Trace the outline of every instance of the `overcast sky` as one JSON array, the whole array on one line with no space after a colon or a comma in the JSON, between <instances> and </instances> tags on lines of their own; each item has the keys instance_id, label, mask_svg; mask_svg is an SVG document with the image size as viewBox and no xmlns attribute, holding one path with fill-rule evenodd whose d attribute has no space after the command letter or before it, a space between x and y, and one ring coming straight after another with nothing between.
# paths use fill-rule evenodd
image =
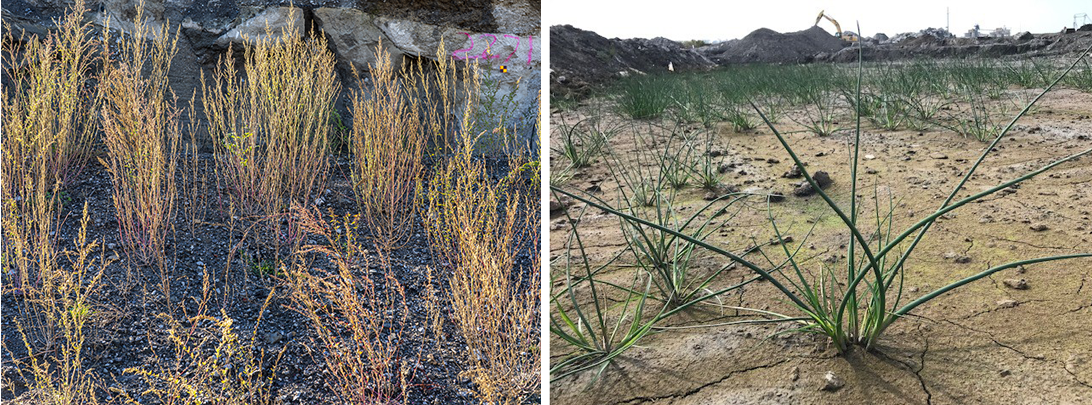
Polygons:
<instances>
[{"instance_id":1,"label":"overcast sky","mask_svg":"<svg viewBox=\"0 0 1092 405\"><path fill-rule=\"evenodd\" d=\"M549 25L570 24L578 28L594 31L607 38L651 38L660 36L679 41L697 39L716 41L739 38L758 28L765 27L781 32L799 31L810 27L821 10L839 22L844 30L856 31L855 27L858 21L864 36L871 36L880 31L892 37L896 33L917 31L929 27L943 28L946 24L946 9L950 10L950 30L960 37L977 23L985 31L1004 26L1014 34L1023 31L1036 33L1055 32L1073 25L1074 14L1085 13L1092 15L1092 0L1059 0L1037 1L1032 0L958 1L915 0L839 2L753 0L749 1L700 1L682 0L652 1L630 0L548 0L542 2L545 23ZM823 20L819 25L833 33L833 25Z\"/></svg>"}]
</instances>

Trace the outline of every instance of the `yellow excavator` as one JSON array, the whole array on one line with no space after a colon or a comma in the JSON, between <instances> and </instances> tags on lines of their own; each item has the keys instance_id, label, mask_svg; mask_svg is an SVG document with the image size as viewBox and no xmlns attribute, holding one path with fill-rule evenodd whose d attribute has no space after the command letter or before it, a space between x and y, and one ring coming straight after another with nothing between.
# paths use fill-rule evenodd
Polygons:
<instances>
[{"instance_id":1,"label":"yellow excavator","mask_svg":"<svg viewBox=\"0 0 1092 405\"><path fill-rule=\"evenodd\" d=\"M859 41L859 36L855 33L846 31L845 33L841 30L840 25L836 20L826 15L825 16L824 10L820 12L815 21L816 27L824 17L829 21L835 26L836 30L836 36L837 36L846 41L855 42Z\"/></svg>"}]
</instances>

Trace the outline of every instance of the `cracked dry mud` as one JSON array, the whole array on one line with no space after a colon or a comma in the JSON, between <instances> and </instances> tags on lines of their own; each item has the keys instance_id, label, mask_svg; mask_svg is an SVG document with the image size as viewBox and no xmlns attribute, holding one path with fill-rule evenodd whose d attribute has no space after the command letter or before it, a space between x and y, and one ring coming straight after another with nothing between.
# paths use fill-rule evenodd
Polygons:
<instances>
[{"instance_id":1,"label":"cracked dry mud","mask_svg":"<svg viewBox=\"0 0 1092 405\"><path fill-rule=\"evenodd\" d=\"M951 292L913 310L911 316L893 325L870 353L856 347L844 357L826 345L825 338L795 333L772 335L790 326L720 326L664 331L650 335L607 368L597 382L592 371L551 383L551 400L559 404L709 404L884 403L888 404L1025 403L1092 404L1092 260L1080 259L1009 269ZM909 261L905 275L905 293L911 300L957 279L1012 260L1092 250L1092 160L1086 158L1060 166L1010 192L995 194L942 217ZM884 132L867 126L862 130L861 159L859 194L870 208L875 194L894 197L897 232L936 209L986 145L945 130ZM1037 112L1023 118L967 184L964 197L1092 145L1092 94L1061 88L1045 95ZM722 182L744 189L758 187L787 194L794 180L779 177L793 164L767 127L743 134L722 126L715 129L725 163L735 163L737 168L723 175ZM806 267L818 268L824 260L841 260L848 238L819 197L789 197L771 207L784 233L805 244L801 255L812 257ZM841 205L848 201L849 151L846 134L825 138L798 131L787 139L811 170L826 170L835 181L827 190ZM617 219L589 208L579 225L590 259L601 263L624 247ZM738 252L753 242L774 239L761 209L748 209L707 239ZM793 312L769 283L755 283L722 298L726 304ZM593 194L613 203L617 187L602 157L593 166L581 170L561 187L583 191L593 182L603 190ZM713 324L741 319L732 311L693 311L669 319L671 326ZM551 258L562 256L569 227L563 214L551 216ZM677 204L686 216L702 206L704 190L690 186L679 193ZM613 138L611 148L626 160L635 154L632 138L625 132ZM728 272L712 289L740 282L750 274L738 267ZM700 274L723 264L723 259L704 253L697 260ZM828 370L846 382L835 392L819 391ZM602 275L606 281L628 280L630 268L615 266ZM553 362L567 354L563 341L551 339ZM564 113L570 123L588 108L553 113L555 122ZM802 129L787 118L776 125L783 133ZM1028 289L1007 288L1004 279L1026 279ZM583 204L577 202L567 209L575 216ZM874 210L866 210L861 217L874 221ZM804 238L816 219L815 233ZM1030 229L1039 224L1047 226L1042 232Z\"/></svg>"}]
</instances>

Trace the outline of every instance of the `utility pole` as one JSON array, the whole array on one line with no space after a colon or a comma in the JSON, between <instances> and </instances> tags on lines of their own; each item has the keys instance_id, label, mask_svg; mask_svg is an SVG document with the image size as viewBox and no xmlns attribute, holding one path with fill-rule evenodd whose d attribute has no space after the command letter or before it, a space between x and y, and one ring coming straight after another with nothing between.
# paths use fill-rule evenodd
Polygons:
<instances>
[{"instance_id":1,"label":"utility pole","mask_svg":"<svg viewBox=\"0 0 1092 405\"><path fill-rule=\"evenodd\" d=\"M950 7L946 7L946 31L947 31L949 35L951 35L950 26Z\"/></svg>"}]
</instances>

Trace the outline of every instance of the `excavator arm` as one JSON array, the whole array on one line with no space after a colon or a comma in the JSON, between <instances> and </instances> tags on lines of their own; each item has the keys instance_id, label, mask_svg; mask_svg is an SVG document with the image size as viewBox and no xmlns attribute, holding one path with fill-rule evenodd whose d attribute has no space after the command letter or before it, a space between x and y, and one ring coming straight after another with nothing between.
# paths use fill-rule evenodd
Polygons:
<instances>
[{"instance_id":1,"label":"excavator arm","mask_svg":"<svg viewBox=\"0 0 1092 405\"><path fill-rule=\"evenodd\" d=\"M836 30L836 36L842 37L842 31L840 25L837 21L830 17L825 15L825 9L819 13L816 19L814 25L818 25L820 21L824 18L831 22L835 26Z\"/></svg>"},{"instance_id":2,"label":"excavator arm","mask_svg":"<svg viewBox=\"0 0 1092 405\"><path fill-rule=\"evenodd\" d=\"M834 19L826 15L825 16L825 10L820 12L815 21L816 27L823 18L829 21L835 26L836 30L836 36L844 40L853 42L857 42L858 40L857 34L844 32L842 31L839 23Z\"/></svg>"}]
</instances>

